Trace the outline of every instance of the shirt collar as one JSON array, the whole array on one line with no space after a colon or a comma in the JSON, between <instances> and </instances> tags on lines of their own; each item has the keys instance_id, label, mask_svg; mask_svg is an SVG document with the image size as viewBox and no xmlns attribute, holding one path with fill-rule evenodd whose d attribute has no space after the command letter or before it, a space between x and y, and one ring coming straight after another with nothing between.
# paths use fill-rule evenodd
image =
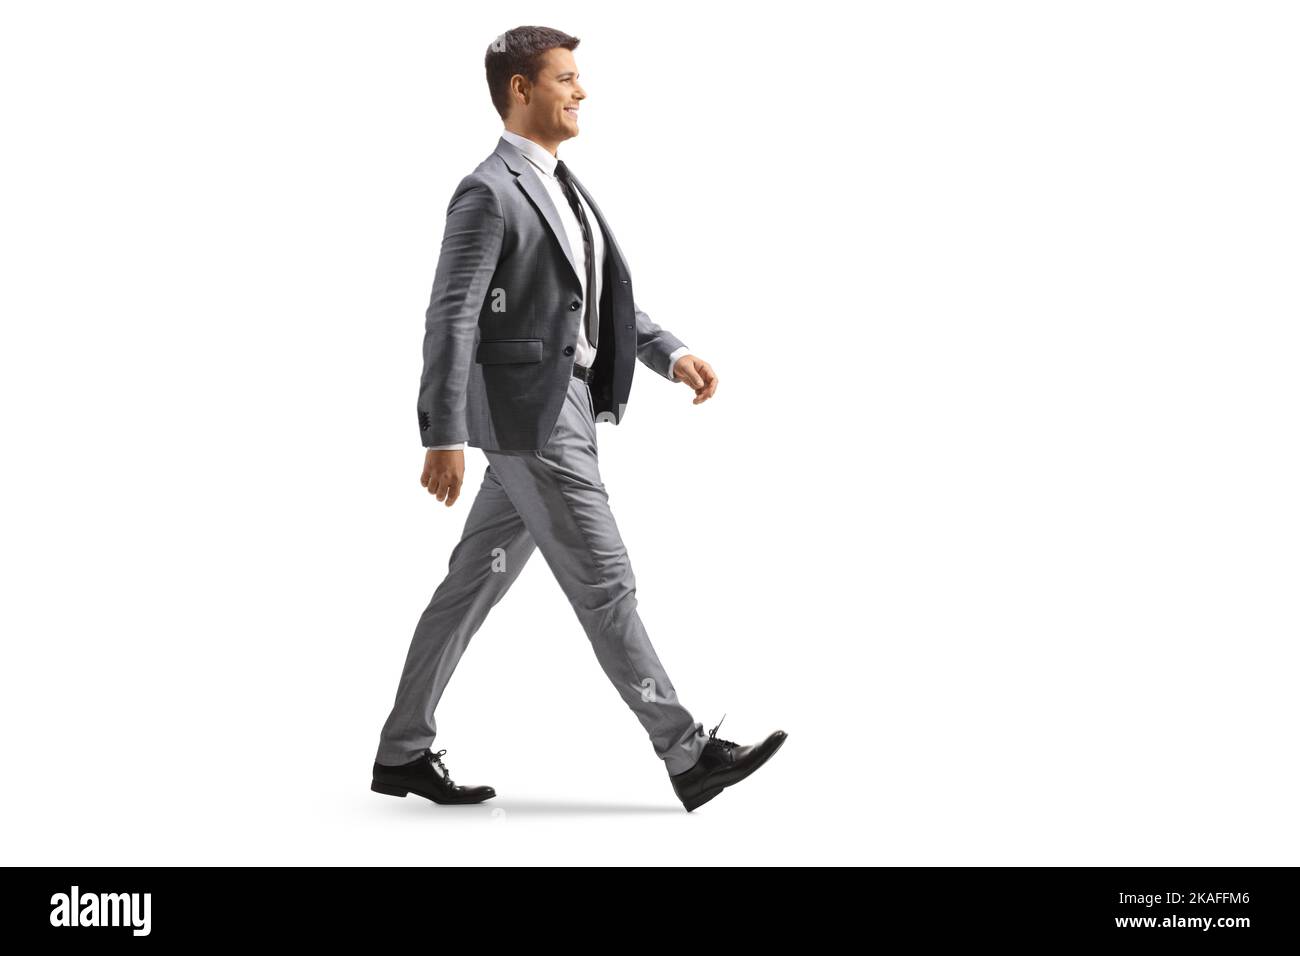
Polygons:
<instances>
[{"instance_id":1,"label":"shirt collar","mask_svg":"<svg viewBox=\"0 0 1300 956\"><path fill-rule=\"evenodd\" d=\"M515 146L546 175L554 177L558 158L550 153L547 149L534 141L508 130L503 130L502 137Z\"/></svg>"}]
</instances>

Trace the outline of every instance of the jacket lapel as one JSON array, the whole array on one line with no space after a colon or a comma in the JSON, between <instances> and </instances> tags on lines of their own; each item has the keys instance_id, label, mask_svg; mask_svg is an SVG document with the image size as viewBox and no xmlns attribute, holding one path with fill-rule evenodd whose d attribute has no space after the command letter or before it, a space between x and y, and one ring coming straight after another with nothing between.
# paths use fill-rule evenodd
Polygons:
<instances>
[{"instance_id":1,"label":"jacket lapel","mask_svg":"<svg viewBox=\"0 0 1300 956\"><path fill-rule=\"evenodd\" d=\"M549 194L532 165L512 143L501 137L494 152L504 160L507 166L515 175L515 182L525 193L541 214L559 244L577 279L582 280L565 230Z\"/></svg>"},{"instance_id":2,"label":"jacket lapel","mask_svg":"<svg viewBox=\"0 0 1300 956\"><path fill-rule=\"evenodd\" d=\"M626 261L598 206L576 175L570 175L579 192L595 214L598 223L603 235L608 252L612 252L616 256L624 274L626 274Z\"/></svg>"}]
</instances>

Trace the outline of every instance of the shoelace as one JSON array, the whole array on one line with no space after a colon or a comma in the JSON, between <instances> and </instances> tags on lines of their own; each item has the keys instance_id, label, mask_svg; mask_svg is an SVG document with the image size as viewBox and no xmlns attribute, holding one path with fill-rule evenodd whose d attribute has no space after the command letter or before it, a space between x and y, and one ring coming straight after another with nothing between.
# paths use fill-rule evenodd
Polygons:
<instances>
[{"instance_id":1,"label":"shoelace","mask_svg":"<svg viewBox=\"0 0 1300 956\"><path fill-rule=\"evenodd\" d=\"M729 750L735 749L739 744L726 739L717 737L716 733L725 718L725 712L723 716L719 721L717 725L709 732L709 739L713 740Z\"/></svg>"},{"instance_id":2,"label":"shoelace","mask_svg":"<svg viewBox=\"0 0 1300 956\"><path fill-rule=\"evenodd\" d=\"M445 748L435 752L426 749L426 754L431 764L435 765L441 770L441 774L449 788L455 786L446 767L442 762L440 758L447 752Z\"/></svg>"}]
</instances>

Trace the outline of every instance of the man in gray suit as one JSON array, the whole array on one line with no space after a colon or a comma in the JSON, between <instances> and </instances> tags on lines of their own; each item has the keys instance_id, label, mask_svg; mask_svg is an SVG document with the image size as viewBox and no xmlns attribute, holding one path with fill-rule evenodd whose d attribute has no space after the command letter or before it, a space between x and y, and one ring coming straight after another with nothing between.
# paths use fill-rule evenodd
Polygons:
<instances>
[{"instance_id":1,"label":"man in gray suit","mask_svg":"<svg viewBox=\"0 0 1300 956\"><path fill-rule=\"evenodd\" d=\"M485 60L489 90L506 128L492 153L458 184L450 201L426 322L417 416L426 457L420 483L448 507L458 499L464 475L464 443L483 449L489 464L444 578L416 626L392 710L381 732L371 789L400 797L412 792L439 803L476 803L496 795L492 787L455 785L432 744L436 734L434 710L469 640L538 548L572 605L607 676L643 726L688 812L752 773L780 747L787 735L777 730L760 743L742 746L704 731L677 696L638 616L635 579L598 470L596 422L623 420L637 359L666 379L688 385L698 404L714 396L719 380L710 366L636 307L627 264L602 212L580 181L556 155L559 143L577 135L579 106L585 98L572 52L580 41L560 31L527 25L507 32L490 44Z\"/></svg>"}]
</instances>

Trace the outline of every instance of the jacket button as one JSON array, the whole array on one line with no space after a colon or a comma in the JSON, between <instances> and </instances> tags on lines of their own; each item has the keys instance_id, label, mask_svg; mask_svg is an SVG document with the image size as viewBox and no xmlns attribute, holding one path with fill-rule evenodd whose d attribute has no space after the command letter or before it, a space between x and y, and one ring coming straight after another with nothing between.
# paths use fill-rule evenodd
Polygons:
<instances>
[{"instance_id":1,"label":"jacket button","mask_svg":"<svg viewBox=\"0 0 1300 956\"><path fill-rule=\"evenodd\" d=\"M563 354L567 356L574 354L575 350L573 346L568 346L563 350Z\"/></svg>"},{"instance_id":2,"label":"jacket button","mask_svg":"<svg viewBox=\"0 0 1300 956\"><path fill-rule=\"evenodd\" d=\"M572 311L576 311L580 307L580 303L577 301L571 302L570 309Z\"/></svg>"}]
</instances>

